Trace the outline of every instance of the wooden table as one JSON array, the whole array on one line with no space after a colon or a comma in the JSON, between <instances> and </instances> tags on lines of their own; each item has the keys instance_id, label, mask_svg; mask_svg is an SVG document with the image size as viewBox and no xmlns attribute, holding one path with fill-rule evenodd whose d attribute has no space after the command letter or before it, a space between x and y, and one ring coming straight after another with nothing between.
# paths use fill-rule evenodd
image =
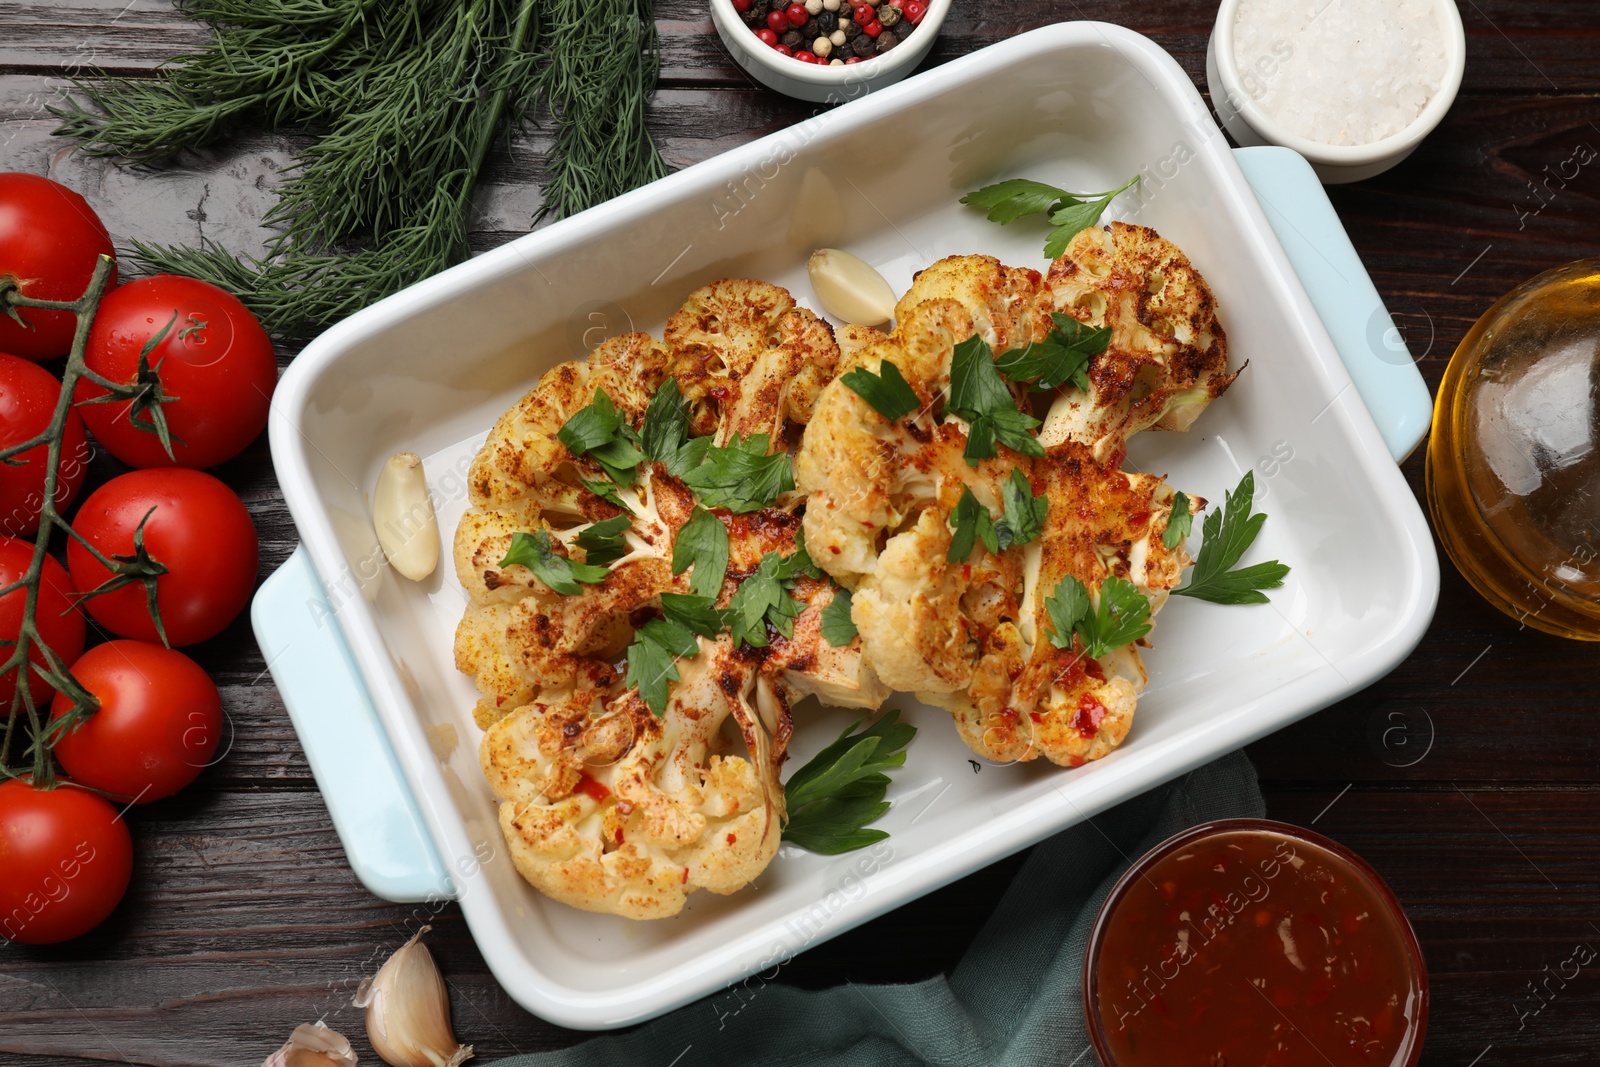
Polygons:
<instances>
[{"instance_id":1,"label":"wooden table","mask_svg":"<svg viewBox=\"0 0 1600 1067\"><path fill-rule=\"evenodd\" d=\"M1564 982L1551 976L1578 944L1600 945L1600 730L1595 726L1597 650L1517 627L1478 598L1445 560L1439 612L1418 650L1386 680L1251 747L1272 816L1318 828L1371 859L1404 901L1431 963L1433 1002L1426 1065L1595 1064L1600 968L1592 964ZM131 813L138 856L132 890L115 915L92 935L61 947L0 947L0 1048L6 1064L77 1064L106 1059L165 1065L255 1065L297 1024L322 1017L366 1046L350 992L400 940L419 909L375 900L354 879L245 619L194 652L220 684L234 737L229 755L180 796ZM1431 385L1469 325L1499 295L1535 273L1594 252L1600 228L1600 163L1564 180L1578 146L1600 147L1600 12L1590 0L1463 0L1469 60L1461 96L1449 116L1409 162L1380 178L1329 193ZM158 173L129 172L75 156L44 110L70 71L90 64L133 76L206 41L206 30L174 13L169 0L0 0L0 168L47 173L86 194L117 238L186 242L204 236L253 250L274 177L300 139L253 136ZM753 86L716 43L702 0L660 0L664 63L651 125L670 163L682 167L807 117L812 109ZM1018 866L1015 857L799 957L783 979L803 985L921 979L952 966ZM1215 5L1178 1L958 0L931 63L1057 20L1092 17L1132 26L1168 48L1204 91L1204 50ZM484 1059L566 1045L581 1038L521 1011L493 980L452 904L434 913L431 944L451 985L457 1031ZM497 157L479 198L476 243L488 248L529 228L546 139L536 131ZM244 496L262 536L264 577L296 544L263 441L217 472ZM1404 467L1420 496L1421 454ZM114 461L100 460L94 478L116 473Z\"/></svg>"}]
</instances>

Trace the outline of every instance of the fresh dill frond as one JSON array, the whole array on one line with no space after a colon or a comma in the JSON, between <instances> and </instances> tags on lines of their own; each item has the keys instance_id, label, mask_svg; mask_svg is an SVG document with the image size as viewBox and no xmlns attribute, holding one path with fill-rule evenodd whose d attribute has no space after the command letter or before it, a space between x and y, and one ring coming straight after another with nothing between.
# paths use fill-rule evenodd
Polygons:
<instances>
[{"instance_id":1,"label":"fresh dill frond","mask_svg":"<svg viewBox=\"0 0 1600 1067\"><path fill-rule=\"evenodd\" d=\"M232 290L280 338L306 338L356 310L465 259L473 190L491 149L516 124L544 112L556 130L541 214L570 215L663 175L667 171L645 127L645 107L659 72L655 23L646 0L624 0L600 10L568 0L182 0L185 11L217 29L210 49L171 60L154 80L102 79L78 85L79 98L58 111L61 135L77 138L86 152L151 165L253 128L309 130L317 137L291 167L263 224L274 228L263 257L234 255L211 241L192 248L135 243L129 260L142 269L184 273Z\"/></svg>"}]
</instances>

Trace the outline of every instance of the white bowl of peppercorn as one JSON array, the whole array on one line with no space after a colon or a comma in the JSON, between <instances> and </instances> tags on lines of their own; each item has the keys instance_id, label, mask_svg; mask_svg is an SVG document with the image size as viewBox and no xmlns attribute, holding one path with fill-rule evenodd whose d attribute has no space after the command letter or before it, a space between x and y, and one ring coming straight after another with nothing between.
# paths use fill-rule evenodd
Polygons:
<instances>
[{"instance_id":1,"label":"white bowl of peppercorn","mask_svg":"<svg viewBox=\"0 0 1600 1067\"><path fill-rule=\"evenodd\" d=\"M930 49L951 6L951 0L710 0L713 23L735 61L764 85L795 98L822 103L842 103L901 80L911 72Z\"/></svg>"}]
</instances>

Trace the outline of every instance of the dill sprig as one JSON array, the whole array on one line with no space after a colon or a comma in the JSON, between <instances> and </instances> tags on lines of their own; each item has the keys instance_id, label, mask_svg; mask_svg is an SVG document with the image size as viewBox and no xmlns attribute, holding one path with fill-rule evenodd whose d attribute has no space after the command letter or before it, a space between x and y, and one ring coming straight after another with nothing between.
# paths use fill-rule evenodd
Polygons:
<instances>
[{"instance_id":1,"label":"dill sprig","mask_svg":"<svg viewBox=\"0 0 1600 1067\"><path fill-rule=\"evenodd\" d=\"M291 168L264 223L277 229L261 257L235 255L211 241L189 248L136 242L129 258L141 269L198 276L234 292L281 338L305 338L360 308L466 258L473 188L496 140L542 105L557 130L540 215L567 216L663 175L666 169L645 127L645 105L659 72L655 26L646 0L627 0L598 11L569 0L185 0L185 10L216 28L216 41L205 51L175 58L151 80L103 79L77 86L82 98L57 111L61 134L80 139L86 152L138 163L156 163L251 128L310 127L318 136Z\"/></svg>"}]
</instances>

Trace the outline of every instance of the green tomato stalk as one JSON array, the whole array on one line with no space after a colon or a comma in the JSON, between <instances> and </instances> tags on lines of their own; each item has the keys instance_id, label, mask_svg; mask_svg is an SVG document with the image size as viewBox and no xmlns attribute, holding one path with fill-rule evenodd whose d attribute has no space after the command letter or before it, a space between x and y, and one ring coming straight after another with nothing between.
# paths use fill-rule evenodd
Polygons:
<instances>
[{"instance_id":1,"label":"green tomato stalk","mask_svg":"<svg viewBox=\"0 0 1600 1067\"><path fill-rule=\"evenodd\" d=\"M76 680L68 666L43 639L37 624L38 599L50 537L56 528L80 542L113 576L103 584L79 596L81 601L140 580L145 584L149 609L159 633L166 638L156 606L155 581L167 569L148 555L143 543L144 518L135 536L135 553L109 558L76 533L55 508L64 435L77 383L85 377L110 390L116 400L151 401L148 382L112 383L86 366L86 346L94 318L113 271L113 258L101 255L85 292L75 301L38 300L24 295L12 280L0 278L0 313L14 316L23 308L72 312L77 318L76 328L64 372L60 396L49 426L35 437L0 450L0 462L16 464L15 456L41 445L47 446L46 472L39 526L29 567L20 580L0 588L0 597L25 589L24 612L17 637L0 669L0 677L16 670L17 686L7 714L3 739L0 743L0 778L21 777L10 769L15 726L25 712L32 736L30 781L37 788L51 788L56 777L51 752L56 741L99 708L99 701ZM31 695L30 671L73 700L73 711L52 722L45 722ZM36 648L45 664L33 664L30 654ZM159 411L159 389L154 400ZM140 356L142 366L148 350Z\"/></svg>"}]
</instances>

